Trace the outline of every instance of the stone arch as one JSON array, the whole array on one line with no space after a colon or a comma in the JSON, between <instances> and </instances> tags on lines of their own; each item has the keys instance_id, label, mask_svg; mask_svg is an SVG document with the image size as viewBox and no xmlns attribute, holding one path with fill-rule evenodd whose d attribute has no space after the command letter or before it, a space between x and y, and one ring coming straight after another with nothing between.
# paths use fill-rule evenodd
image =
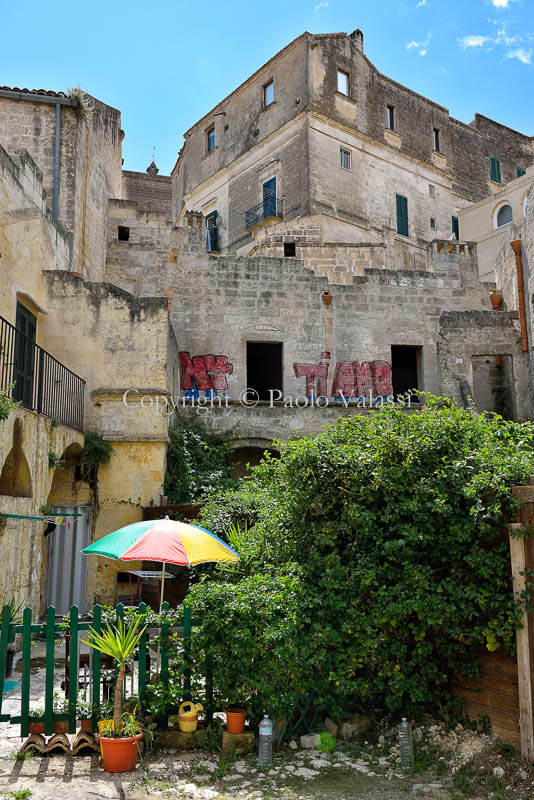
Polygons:
<instances>
[{"instance_id":1,"label":"stone arch","mask_svg":"<svg viewBox=\"0 0 534 800\"><path fill-rule=\"evenodd\" d=\"M4 463L0 477L0 495L15 497L32 497L32 484L30 468L22 447L23 441L23 422L21 418L17 418L14 424L13 441L13 445Z\"/></svg>"},{"instance_id":2,"label":"stone arch","mask_svg":"<svg viewBox=\"0 0 534 800\"><path fill-rule=\"evenodd\" d=\"M60 504L71 502L76 502L78 494L75 485L77 479L76 474L76 469L79 463L82 450L82 446L75 442L69 445L64 451L61 457L60 465L55 469L47 501L47 505Z\"/></svg>"},{"instance_id":3,"label":"stone arch","mask_svg":"<svg viewBox=\"0 0 534 800\"><path fill-rule=\"evenodd\" d=\"M495 208L494 213L494 229L500 228L507 224L513 222L513 213L511 204L507 201L504 201Z\"/></svg>"},{"instance_id":4,"label":"stone arch","mask_svg":"<svg viewBox=\"0 0 534 800\"><path fill-rule=\"evenodd\" d=\"M268 452L273 456L278 457L279 453L277 449L273 447L272 440L261 438L239 438L230 443L229 452L230 469L233 478L246 477L249 473L248 465L252 467L259 464L265 453Z\"/></svg>"}]
</instances>

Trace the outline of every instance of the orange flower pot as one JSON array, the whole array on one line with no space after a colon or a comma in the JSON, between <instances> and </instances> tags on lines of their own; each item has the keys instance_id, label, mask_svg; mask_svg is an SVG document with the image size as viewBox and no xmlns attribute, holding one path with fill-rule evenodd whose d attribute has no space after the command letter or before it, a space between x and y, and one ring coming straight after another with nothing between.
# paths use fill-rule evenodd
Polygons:
<instances>
[{"instance_id":1,"label":"orange flower pot","mask_svg":"<svg viewBox=\"0 0 534 800\"><path fill-rule=\"evenodd\" d=\"M243 733L245 724L246 713L246 709L240 708L230 708L226 710L227 726L227 732L234 734L238 734Z\"/></svg>"},{"instance_id":2,"label":"orange flower pot","mask_svg":"<svg viewBox=\"0 0 534 800\"><path fill-rule=\"evenodd\" d=\"M138 745L144 734L139 734L133 737L115 738L100 737L104 768L107 772L114 773L126 772L135 769L137 759Z\"/></svg>"}]
</instances>

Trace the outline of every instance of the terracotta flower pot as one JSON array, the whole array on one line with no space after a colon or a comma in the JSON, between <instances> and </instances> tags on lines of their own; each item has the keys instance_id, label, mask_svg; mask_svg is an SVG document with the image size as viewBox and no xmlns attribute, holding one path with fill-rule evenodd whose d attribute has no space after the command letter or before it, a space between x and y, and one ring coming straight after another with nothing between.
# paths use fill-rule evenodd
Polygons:
<instances>
[{"instance_id":1,"label":"terracotta flower pot","mask_svg":"<svg viewBox=\"0 0 534 800\"><path fill-rule=\"evenodd\" d=\"M227 732L234 734L238 734L243 733L245 724L246 713L246 709L231 707L226 710L227 726Z\"/></svg>"},{"instance_id":2,"label":"terracotta flower pot","mask_svg":"<svg viewBox=\"0 0 534 800\"><path fill-rule=\"evenodd\" d=\"M502 302L503 296L500 292L492 291L490 294L490 299L494 311L498 311L500 308Z\"/></svg>"},{"instance_id":3,"label":"terracotta flower pot","mask_svg":"<svg viewBox=\"0 0 534 800\"><path fill-rule=\"evenodd\" d=\"M108 772L113 773L126 772L135 769L139 742L143 737L142 733L132 737L114 738L100 737L104 765L104 769Z\"/></svg>"},{"instance_id":4,"label":"terracotta flower pot","mask_svg":"<svg viewBox=\"0 0 534 800\"><path fill-rule=\"evenodd\" d=\"M32 734L44 734L44 722L35 722L29 721L29 733Z\"/></svg>"},{"instance_id":5,"label":"terracotta flower pot","mask_svg":"<svg viewBox=\"0 0 534 800\"><path fill-rule=\"evenodd\" d=\"M92 732L92 721L91 717L86 719L81 719L80 722L80 730L86 732Z\"/></svg>"}]
</instances>

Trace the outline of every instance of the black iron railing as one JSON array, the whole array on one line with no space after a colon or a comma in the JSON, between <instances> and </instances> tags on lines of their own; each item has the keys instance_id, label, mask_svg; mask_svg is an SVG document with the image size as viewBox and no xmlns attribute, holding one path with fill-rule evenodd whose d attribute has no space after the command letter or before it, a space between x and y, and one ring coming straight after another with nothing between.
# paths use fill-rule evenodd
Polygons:
<instances>
[{"instance_id":1,"label":"black iron railing","mask_svg":"<svg viewBox=\"0 0 534 800\"><path fill-rule=\"evenodd\" d=\"M245 223L247 229L263 220L272 217L274 217L282 219L282 200L273 195L266 195L261 203L246 212L245 213Z\"/></svg>"},{"instance_id":2,"label":"black iron railing","mask_svg":"<svg viewBox=\"0 0 534 800\"><path fill-rule=\"evenodd\" d=\"M0 389L5 390L11 385L10 396L26 408L56 419L60 422L78 431L83 431L84 389L84 380L71 371L1 316L0 318Z\"/></svg>"}]
</instances>

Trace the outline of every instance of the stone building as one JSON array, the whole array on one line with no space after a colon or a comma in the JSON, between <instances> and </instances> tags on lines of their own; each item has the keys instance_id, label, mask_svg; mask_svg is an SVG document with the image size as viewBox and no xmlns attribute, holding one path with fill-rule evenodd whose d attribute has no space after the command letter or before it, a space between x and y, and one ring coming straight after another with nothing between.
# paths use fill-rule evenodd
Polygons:
<instances>
[{"instance_id":1,"label":"stone building","mask_svg":"<svg viewBox=\"0 0 534 800\"><path fill-rule=\"evenodd\" d=\"M333 265L349 261L354 274L362 274L366 266L410 269L426 269L426 246L432 239L469 238L457 229L460 210L500 190L503 184L533 164L533 139L478 114L469 125L452 118L447 109L382 75L364 54L362 31L356 30L351 34L302 34L259 69L186 132L184 144L173 172L173 218L182 225L187 211L201 212L213 229L212 244L224 254L294 255L305 260Z\"/></svg>"},{"instance_id":2,"label":"stone building","mask_svg":"<svg viewBox=\"0 0 534 800\"><path fill-rule=\"evenodd\" d=\"M532 418L529 299L522 310L513 242L521 238L526 281L530 281L533 242L532 199L522 202L533 177L533 139L479 115L468 125L451 118L447 110L379 73L363 53L363 33L300 35L190 129L171 176L160 176L153 160L145 173L122 171L120 113L78 90L70 94L0 88L0 256L4 279L0 302L0 390L16 383L11 393L22 403L0 427L0 556L8 565L6 581L0 587L0 604L13 595L32 604L113 601L117 564L79 556L80 543L142 518L144 505L160 502L169 426L175 413L196 413L209 427L229 436L237 474L278 438L317 433L326 424L413 391L432 391L517 419ZM87 432L97 432L114 447L111 462L98 468L98 485L81 454ZM40 507L54 514L80 513L75 524L44 540ZM514 222L506 223L498 256L488 223L510 198ZM504 310L493 311L489 293L504 295ZM417 409L421 398L415 393L408 402Z\"/></svg>"},{"instance_id":3,"label":"stone building","mask_svg":"<svg viewBox=\"0 0 534 800\"><path fill-rule=\"evenodd\" d=\"M0 389L13 385L12 396L22 404L0 426L0 558L5 568L0 586L0 606L12 596L42 610L48 601L64 612L74 600L84 609L86 600L113 601L115 569L110 561L89 560L79 552L85 542L142 517L142 506L159 501L165 465L167 422L147 410L128 420L122 413L122 394L127 388L139 388L145 393L173 393L173 366L177 361L165 297L138 298L107 282L105 236L108 200L121 194L122 171L120 113L89 96L0 89L0 264L3 270L0 297ZM98 486L81 454L87 431L99 432L113 447L111 462L98 468ZM62 516L65 522L46 538L43 518Z\"/></svg>"}]
</instances>

